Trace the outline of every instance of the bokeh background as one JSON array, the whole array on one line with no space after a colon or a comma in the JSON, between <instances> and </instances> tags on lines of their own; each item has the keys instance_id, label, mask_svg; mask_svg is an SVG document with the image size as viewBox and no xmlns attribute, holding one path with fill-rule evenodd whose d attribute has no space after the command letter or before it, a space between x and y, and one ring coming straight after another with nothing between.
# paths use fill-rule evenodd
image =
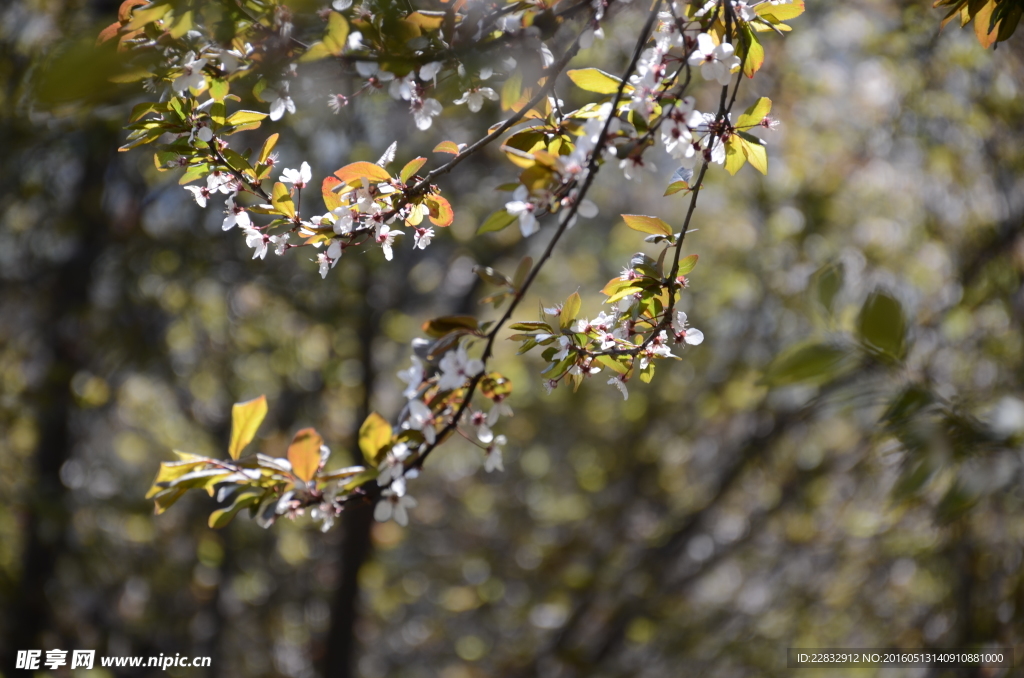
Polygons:
<instances>
[{"instance_id":1,"label":"bokeh background","mask_svg":"<svg viewBox=\"0 0 1024 678\"><path fill-rule=\"evenodd\" d=\"M504 474L485 474L478 449L456 442L444 446L412 488L420 503L406 529L354 515L325 535L303 519L262 530L244 516L220 532L205 525L214 501L197 494L157 517L143 495L171 449L223 455L231 403L266 393L272 406L257 445L279 455L297 427L316 425L334 450L332 465L350 460L355 428L370 407L390 417L400 405L399 371L423 320L446 313L491 313L473 266L485 263L511 274L521 255L539 252L551 230L524 242L515 229L477 238L476 226L508 198L493 189L515 175L496 152L474 158L440 181L458 216L424 254L401 241L391 265L377 251L347 257L324 281L304 255L253 261L237 233L221 234L218 207L203 212L146 151L116 152L136 89L106 81L115 56L92 49L95 34L114 19L115 3L92 0L8 0L0 10L0 650L10 677L16 649L96 649L100 655L209 655L212 669L168 670L169 676L403 677L785 675L786 647L1012 647L1024 642L1022 439L1024 428L1024 238L1024 55L1020 35L988 53L923 0L811 0L787 37L769 38L767 69L741 90L740 103L771 95L782 127L769 138L770 174L711 172L686 249L701 256L682 304L707 341L660 367L652 385L632 384L628 402L602 380L545 396L537 361L503 347L495 366L515 382ZM373 160L396 138L400 160L427 154L438 140L472 141L501 114L492 104L476 116L452 106L427 134L410 134L409 114L385 95L359 99L335 117L326 96L349 86L339 73L318 68L292 89L299 111L276 125L284 167L310 159L316 180L351 160ZM678 226L685 197L660 197L675 166L657 156L658 172L635 184L607 164L594 188L601 215L572 229L520 315L581 290L585 316L599 312L599 290L644 243L616 215L655 214ZM906 359L893 365L861 348L857 330L862 304L877 291L898 301L905 323ZM620 71L640 21L626 13L579 62ZM811 338L843 351L839 361L785 363L793 348ZM923 670L860 670L866 676L940 675ZM566 80L558 92L570 104L587 101ZM703 90L697 105L712 108L715 93Z\"/></svg>"}]
</instances>

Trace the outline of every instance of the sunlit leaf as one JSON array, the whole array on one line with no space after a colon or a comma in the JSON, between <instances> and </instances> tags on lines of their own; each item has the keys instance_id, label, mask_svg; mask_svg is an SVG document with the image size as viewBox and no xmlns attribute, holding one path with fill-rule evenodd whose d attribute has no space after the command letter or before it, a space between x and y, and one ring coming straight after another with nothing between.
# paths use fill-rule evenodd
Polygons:
<instances>
[{"instance_id":1,"label":"sunlit leaf","mask_svg":"<svg viewBox=\"0 0 1024 678\"><path fill-rule=\"evenodd\" d=\"M681 275L685 275L691 272L696 266L699 256L698 254L693 254L681 259L679 263L678 274Z\"/></svg>"},{"instance_id":2,"label":"sunlit leaf","mask_svg":"<svg viewBox=\"0 0 1024 678\"><path fill-rule=\"evenodd\" d=\"M346 165L333 173L335 176L345 183L350 183L358 182L364 179L375 182L385 182L390 180L390 176L385 169L373 163L364 161L360 161Z\"/></svg>"},{"instance_id":3,"label":"sunlit leaf","mask_svg":"<svg viewBox=\"0 0 1024 678\"><path fill-rule=\"evenodd\" d=\"M232 408L232 425L231 436L228 450L230 458L238 459L242 451L253 439L268 410L266 395L262 395L252 400L234 404Z\"/></svg>"},{"instance_id":4,"label":"sunlit leaf","mask_svg":"<svg viewBox=\"0 0 1024 678\"><path fill-rule=\"evenodd\" d=\"M567 299L563 305L559 318L560 326L564 329L569 328L578 315L581 308L582 301L578 292L574 292Z\"/></svg>"},{"instance_id":5,"label":"sunlit leaf","mask_svg":"<svg viewBox=\"0 0 1024 678\"><path fill-rule=\"evenodd\" d=\"M596 68L584 68L580 69L568 70L566 73L572 82L584 90L601 94L616 94L621 84L621 80L616 77ZM632 87L627 85L626 91L632 91Z\"/></svg>"},{"instance_id":6,"label":"sunlit leaf","mask_svg":"<svg viewBox=\"0 0 1024 678\"><path fill-rule=\"evenodd\" d=\"M477 230L477 234L501 231L517 221L518 217L501 208L492 214L481 224Z\"/></svg>"},{"instance_id":7,"label":"sunlit leaf","mask_svg":"<svg viewBox=\"0 0 1024 678\"><path fill-rule=\"evenodd\" d=\"M296 214L294 203L290 195L289 190L285 184L278 182L274 184L272 192L272 205L276 208L283 214L289 218L294 218Z\"/></svg>"},{"instance_id":8,"label":"sunlit leaf","mask_svg":"<svg viewBox=\"0 0 1024 678\"><path fill-rule=\"evenodd\" d=\"M459 155L460 151L459 146L453 141L442 141L434 147L433 152L438 153L445 153L455 155Z\"/></svg>"},{"instance_id":9,"label":"sunlit leaf","mask_svg":"<svg viewBox=\"0 0 1024 678\"><path fill-rule=\"evenodd\" d=\"M622 217L630 228L637 231L650 234L668 236L672 235L672 229L668 224L659 218L655 217L639 215L624 215Z\"/></svg>"},{"instance_id":10,"label":"sunlit leaf","mask_svg":"<svg viewBox=\"0 0 1024 678\"><path fill-rule=\"evenodd\" d=\"M314 428L304 428L297 432L287 450L287 458L291 464L293 472L296 477L308 483L314 476L319 467L321 456L320 449L323 444L323 439Z\"/></svg>"},{"instance_id":11,"label":"sunlit leaf","mask_svg":"<svg viewBox=\"0 0 1024 678\"><path fill-rule=\"evenodd\" d=\"M447 227L451 225L454 219L454 213L448 200L439 195L433 195L424 200L429 210L429 220L435 225L441 227Z\"/></svg>"},{"instance_id":12,"label":"sunlit leaf","mask_svg":"<svg viewBox=\"0 0 1024 678\"><path fill-rule=\"evenodd\" d=\"M402 183L408 183L409 179L414 176L425 163L427 159L423 157L417 157L406 164L401 171L399 177Z\"/></svg>"},{"instance_id":13,"label":"sunlit leaf","mask_svg":"<svg viewBox=\"0 0 1024 678\"><path fill-rule=\"evenodd\" d=\"M359 446L364 458L368 464L375 468L379 461L380 451L391 443L392 435L391 425L378 413L372 412L363 423L359 430Z\"/></svg>"}]
</instances>

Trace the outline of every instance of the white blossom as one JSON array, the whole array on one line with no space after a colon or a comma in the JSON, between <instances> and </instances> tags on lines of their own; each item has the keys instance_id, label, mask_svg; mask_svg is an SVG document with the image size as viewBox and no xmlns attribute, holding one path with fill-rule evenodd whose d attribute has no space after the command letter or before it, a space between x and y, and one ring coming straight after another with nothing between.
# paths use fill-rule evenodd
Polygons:
<instances>
[{"instance_id":1,"label":"white blossom","mask_svg":"<svg viewBox=\"0 0 1024 678\"><path fill-rule=\"evenodd\" d=\"M184 189L191 192L196 203L201 207L205 208L207 204L207 201L210 195L210 191L207 187L185 186Z\"/></svg>"},{"instance_id":2,"label":"white blossom","mask_svg":"<svg viewBox=\"0 0 1024 678\"><path fill-rule=\"evenodd\" d=\"M628 400L628 391L625 382L624 375L615 375L609 379L607 383L616 386L623 396L624 400Z\"/></svg>"},{"instance_id":3,"label":"white blossom","mask_svg":"<svg viewBox=\"0 0 1024 678\"><path fill-rule=\"evenodd\" d=\"M452 102L458 105L467 104L470 111L475 113L480 111L485 98L492 101L498 100L498 94L491 87L482 87L478 88L472 88L463 93L462 97Z\"/></svg>"},{"instance_id":4,"label":"white blossom","mask_svg":"<svg viewBox=\"0 0 1024 678\"><path fill-rule=\"evenodd\" d=\"M259 258L264 259L267 253L267 238L258 230L252 228L248 228L244 231L246 239L246 245L254 249L253 259Z\"/></svg>"},{"instance_id":5,"label":"white blossom","mask_svg":"<svg viewBox=\"0 0 1024 678\"><path fill-rule=\"evenodd\" d=\"M403 234L403 231L391 229L387 224L379 224L376 228L375 241L380 244L384 253L386 260L391 261L393 257L393 252L392 245L396 236Z\"/></svg>"},{"instance_id":6,"label":"white blossom","mask_svg":"<svg viewBox=\"0 0 1024 678\"><path fill-rule=\"evenodd\" d=\"M271 104L269 117L273 121L278 121L284 116L285 112L294 114L296 110L294 102L285 89L285 93L278 93L272 90L266 90L263 95Z\"/></svg>"},{"instance_id":7,"label":"white blossom","mask_svg":"<svg viewBox=\"0 0 1024 678\"><path fill-rule=\"evenodd\" d=\"M484 470L489 473L496 470L504 472L501 446L507 444L507 438L503 435L499 435L494 438L493 443L487 447L484 463Z\"/></svg>"},{"instance_id":8,"label":"white blossom","mask_svg":"<svg viewBox=\"0 0 1024 678\"><path fill-rule=\"evenodd\" d=\"M226 216L222 223L222 230L226 231L236 226L243 230L252 229L252 224L251 219L248 213L241 207L236 204L233 198L229 198L227 202Z\"/></svg>"},{"instance_id":9,"label":"white blossom","mask_svg":"<svg viewBox=\"0 0 1024 678\"><path fill-rule=\"evenodd\" d=\"M443 62L432 62L422 66L419 70L418 74L420 79L425 82L435 80L437 75L443 69Z\"/></svg>"},{"instance_id":10,"label":"white blossom","mask_svg":"<svg viewBox=\"0 0 1024 678\"><path fill-rule=\"evenodd\" d=\"M427 227L425 228L416 228L414 236L414 249L418 248L424 251L434 236L434 232L433 228Z\"/></svg>"},{"instance_id":11,"label":"white blossom","mask_svg":"<svg viewBox=\"0 0 1024 678\"><path fill-rule=\"evenodd\" d=\"M416 397L419 387L424 378L425 373L422 361L416 356L411 357L412 364L408 369L398 372L397 377L408 385L403 394L408 400Z\"/></svg>"},{"instance_id":12,"label":"white blossom","mask_svg":"<svg viewBox=\"0 0 1024 678\"><path fill-rule=\"evenodd\" d=\"M189 52L185 57L182 74L177 77L172 83L172 88L179 96L191 88L194 89L202 89L206 83L202 70L206 64L206 59L196 59L193 52Z\"/></svg>"},{"instance_id":13,"label":"white blossom","mask_svg":"<svg viewBox=\"0 0 1024 678\"><path fill-rule=\"evenodd\" d=\"M434 428L434 417L432 412L429 407L420 400L416 399L411 399L408 404L409 414L406 420L403 424L403 428L421 431L427 443L432 445L436 440L436 432Z\"/></svg>"},{"instance_id":14,"label":"white blossom","mask_svg":"<svg viewBox=\"0 0 1024 678\"><path fill-rule=\"evenodd\" d=\"M275 248L275 254L281 257L289 246L290 233L283 233L283 234L271 236L269 240L271 244L273 244Z\"/></svg>"},{"instance_id":15,"label":"white blossom","mask_svg":"<svg viewBox=\"0 0 1024 678\"><path fill-rule=\"evenodd\" d=\"M731 79L731 72L741 64L740 59L735 55L733 46L729 43L714 44L712 37L706 33L701 33L697 39L697 47L687 60L691 67L700 66L701 73L705 80L717 80L721 86L727 86Z\"/></svg>"},{"instance_id":16,"label":"white blossom","mask_svg":"<svg viewBox=\"0 0 1024 678\"><path fill-rule=\"evenodd\" d=\"M382 493L382 498L375 507L374 518L379 522L385 522L392 518L398 524L404 527L408 524L408 510L418 505L415 499L408 494L400 495L390 489L385 489Z\"/></svg>"},{"instance_id":17,"label":"white blossom","mask_svg":"<svg viewBox=\"0 0 1024 678\"><path fill-rule=\"evenodd\" d=\"M698 345L702 343L704 339L704 335L699 329L687 327L687 314L680 310L676 312L672 325L677 341L685 341L685 343L692 345Z\"/></svg>"},{"instance_id":18,"label":"white blossom","mask_svg":"<svg viewBox=\"0 0 1024 678\"><path fill-rule=\"evenodd\" d=\"M473 430L480 441L485 444L491 443L494 439L494 435L487 422L488 418L487 412L479 411L475 411L468 414L468 427Z\"/></svg>"},{"instance_id":19,"label":"white blossom","mask_svg":"<svg viewBox=\"0 0 1024 678\"><path fill-rule=\"evenodd\" d=\"M439 115L443 109L442 105L435 99L431 98L425 99L415 99L412 104L411 108L417 128L422 131L431 128L433 121L433 117Z\"/></svg>"},{"instance_id":20,"label":"white blossom","mask_svg":"<svg viewBox=\"0 0 1024 678\"><path fill-rule=\"evenodd\" d=\"M528 200L528 190L526 186L520 185L513 194L513 200L506 203L505 208L508 213L514 216L518 217L520 228L523 236L527 237L536 232L539 228L534 212L536 208L534 204Z\"/></svg>"},{"instance_id":21,"label":"white blossom","mask_svg":"<svg viewBox=\"0 0 1024 678\"><path fill-rule=\"evenodd\" d=\"M408 447L405 443L397 443L388 451L378 468L379 474L377 478L378 485L384 487L392 484L392 482L403 475L404 471L404 461L409 455L410 451Z\"/></svg>"},{"instance_id":22,"label":"white blossom","mask_svg":"<svg viewBox=\"0 0 1024 678\"><path fill-rule=\"evenodd\" d=\"M287 183L291 183L297 188L305 188L311 180L311 169L308 163L304 161L298 170L285 168L280 175L280 181Z\"/></svg>"},{"instance_id":23,"label":"white blossom","mask_svg":"<svg viewBox=\"0 0 1024 678\"><path fill-rule=\"evenodd\" d=\"M462 386L466 380L478 374L485 368L481 360L469 358L464 346L460 345L457 349L446 352L439 364L440 372L438 386L441 391L453 390Z\"/></svg>"}]
</instances>

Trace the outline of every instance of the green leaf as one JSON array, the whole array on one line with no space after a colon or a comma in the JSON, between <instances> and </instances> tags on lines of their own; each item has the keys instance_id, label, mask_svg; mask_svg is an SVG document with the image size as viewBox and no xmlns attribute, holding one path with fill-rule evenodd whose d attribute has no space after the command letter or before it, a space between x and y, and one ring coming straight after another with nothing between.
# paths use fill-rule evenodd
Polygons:
<instances>
[{"instance_id":1,"label":"green leaf","mask_svg":"<svg viewBox=\"0 0 1024 678\"><path fill-rule=\"evenodd\" d=\"M292 466L293 474L305 482L309 482L315 475L319 468L321 457L320 449L323 444L323 439L314 428L304 428L297 432L287 450L287 457Z\"/></svg>"},{"instance_id":2,"label":"green leaf","mask_svg":"<svg viewBox=\"0 0 1024 678\"><path fill-rule=\"evenodd\" d=\"M538 321L528 321L526 322L519 322L510 324L508 329L524 331L542 331L546 333L553 333L552 328L547 323Z\"/></svg>"},{"instance_id":3,"label":"green leaf","mask_svg":"<svg viewBox=\"0 0 1024 678\"><path fill-rule=\"evenodd\" d=\"M332 55L330 49L324 42L320 41L313 44L299 57L298 62L301 63L308 63L317 61L328 57Z\"/></svg>"},{"instance_id":4,"label":"green leaf","mask_svg":"<svg viewBox=\"0 0 1024 678\"><path fill-rule=\"evenodd\" d=\"M502 287L511 286L511 281L504 275L496 271L490 267L476 266L473 271L485 282L495 286Z\"/></svg>"},{"instance_id":5,"label":"green leaf","mask_svg":"<svg viewBox=\"0 0 1024 678\"><path fill-rule=\"evenodd\" d=\"M516 221L518 217L502 209L491 214L480 226L477 230L477 235L490 232L497 232L503 230Z\"/></svg>"},{"instance_id":6,"label":"green leaf","mask_svg":"<svg viewBox=\"0 0 1024 678\"><path fill-rule=\"evenodd\" d=\"M575 292L567 298L563 305L561 311L559 318L560 327L567 330L571 325L578 315L581 308L581 299L579 293Z\"/></svg>"},{"instance_id":7,"label":"green leaf","mask_svg":"<svg viewBox=\"0 0 1024 678\"><path fill-rule=\"evenodd\" d=\"M513 276L512 285L517 291L521 289L533 265L532 257L526 256L520 262Z\"/></svg>"},{"instance_id":8,"label":"green leaf","mask_svg":"<svg viewBox=\"0 0 1024 678\"><path fill-rule=\"evenodd\" d=\"M679 264L678 275L685 275L691 272L695 267L700 255L694 254L683 258Z\"/></svg>"},{"instance_id":9,"label":"green leaf","mask_svg":"<svg viewBox=\"0 0 1024 678\"><path fill-rule=\"evenodd\" d=\"M155 511L156 515L160 515L185 494L188 488L170 488L153 497L155 504Z\"/></svg>"},{"instance_id":10,"label":"green leaf","mask_svg":"<svg viewBox=\"0 0 1024 678\"><path fill-rule=\"evenodd\" d=\"M740 137L740 141L744 155L749 164L766 176L768 169L768 160L766 150L763 144L759 142L751 142L744 138Z\"/></svg>"},{"instance_id":11,"label":"green leaf","mask_svg":"<svg viewBox=\"0 0 1024 678\"><path fill-rule=\"evenodd\" d=\"M831 263L818 270L814 277L813 289L817 300L827 311L832 312L835 298L842 288L844 275L842 265L837 263Z\"/></svg>"},{"instance_id":12,"label":"green leaf","mask_svg":"<svg viewBox=\"0 0 1024 678\"><path fill-rule=\"evenodd\" d=\"M405 165L401 171L399 176L402 183L408 183L409 179L417 173L421 167L425 164L427 159L424 157L417 157Z\"/></svg>"},{"instance_id":13,"label":"green leaf","mask_svg":"<svg viewBox=\"0 0 1024 678\"><path fill-rule=\"evenodd\" d=\"M585 68L566 71L571 81L583 90L603 94L616 94L621 84L621 80L612 75L595 68ZM627 92L633 90L632 86L627 85L623 90Z\"/></svg>"},{"instance_id":14,"label":"green leaf","mask_svg":"<svg viewBox=\"0 0 1024 678\"><path fill-rule=\"evenodd\" d=\"M655 217L639 215L621 215L625 222L631 229L648 234L669 236L672 235L672 229L668 224L659 218Z\"/></svg>"},{"instance_id":15,"label":"green leaf","mask_svg":"<svg viewBox=\"0 0 1024 678\"><path fill-rule=\"evenodd\" d=\"M600 355L595 358L595 361L606 367L607 367L620 374L625 374L628 372L628 368L610 356L604 355Z\"/></svg>"},{"instance_id":16,"label":"green leaf","mask_svg":"<svg viewBox=\"0 0 1024 678\"><path fill-rule=\"evenodd\" d=\"M743 72L748 78L752 78L756 72L760 69L763 64L765 56L765 52L754 31L748 26L744 24L743 33L746 37L746 51L743 61Z\"/></svg>"},{"instance_id":17,"label":"green leaf","mask_svg":"<svg viewBox=\"0 0 1024 678\"><path fill-rule=\"evenodd\" d=\"M735 175L743 165L746 159L742 149L742 144L740 138L736 135L732 135L726 141L726 153L725 168L731 175Z\"/></svg>"},{"instance_id":18,"label":"green leaf","mask_svg":"<svg viewBox=\"0 0 1024 678\"><path fill-rule=\"evenodd\" d=\"M228 450L231 459L238 459L242 451L253 439L268 410L265 394L249 401L234 404L232 410L232 426L231 437Z\"/></svg>"},{"instance_id":19,"label":"green leaf","mask_svg":"<svg viewBox=\"0 0 1024 678\"><path fill-rule=\"evenodd\" d=\"M223 101L230 91L229 83L225 80L217 78L210 80L210 87L209 92L212 99L219 102Z\"/></svg>"},{"instance_id":20,"label":"green leaf","mask_svg":"<svg viewBox=\"0 0 1024 678\"><path fill-rule=\"evenodd\" d=\"M231 505L225 508L217 510L211 513L208 522L209 527L215 529L221 529L229 524L240 510L254 505L258 504L262 496L262 492L258 490L241 491Z\"/></svg>"},{"instance_id":21,"label":"green leaf","mask_svg":"<svg viewBox=\"0 0 1024 678\"><path fill-rule=\"evenodd\" d=\"M257 161L260 164L265 163L272 152L279 138L279 133L274 133L268 137L261 148Z\"/></svg>"},{"instance_id":22,"label":"green leaf","mask_svg":"<svg viewBox=\"0 0 1024 678\"><path fill-rule=\"evenodd\" d=\"M162 113L168 111L168 106L166 103L150 102L143 102L133 107L129 117L129 122L136 122L148 114L153 113Z\"/></svg>"},{"instance_id":23,"label":"green leaf","mask_svg":"<svg viewBox=\"0 0 1024 678\"><path fill-rule=\"evenodd\" d=\"M763 382L770 386L781 386L807 382L824 382L837 372L847 352L834 346L816 342L808 342L794 346L776 358L765 371Z\"/></svg>"},{"instance_id":24,"label":"green leaf","mask_svg":"<svg viewBox=\"0 0 1024 678\"><path fill-rule=\"evenodd\" d=\"M359 430L359 446L367 463L376 469L381 451L392 442L392 429L389 423L378 413L372 412L363 423Z\"/></svg>"},{"instance_id":25,"label":"green leaf","mask_svg":"<svg viewBox=\"0 0 1024 678\"><path fill-rule=\"evenodd\" d=\"M421 327L422 330L432 337L439 338L456 331L467 332L477 331L478 326L478 322L476 318L472 316L445 316L426 321Z\"/></svg>"},{"instance_id":26,"label":"green leaf","mask_svg":"<svg viewBox=\"0 0 1024 678\"><path fill-rule=\"evenodd\" d=\"M905 343L906 323L900 302L884 292L875 292L869 296L862 308L858 321L858 332L862 340L872 349L891 359L898 360L903 358L906 348Z\"/></svg>"},{"instance_id":27,"label":"green leaf","mask_svg":"<svg viewBox=\"0 0 1024 678\"><path fill-rule=\"evenodd\" d=\"M329 15L328 20L328 28L323 40L323 43L332 56L340 56L343 54L349 32L349 25L344 16L337 12L332 11Z\"/></svg>"},{"instance_id":28,"label":"green leaf","mask_svg":"<svg viewBox=\"0 0 1024 678\"><path fill-rule=\"evenodd\" d=\"M749 107L746 110L737 120L736 127L741 130L745 130L760 125L764 118L768 116L771 110L772 104L771 99L762 96L759 100Z\"/></svg>"},{"instance_id":29,"label":"green leaf","mask_svg":"<svg viewBox=\"0 0 1024 678\"><path fill-rule=\"evenodd\" d=\"M662 197L673 195L681 191L690 189L688 183L684 181L676 181L674 182L670 183Z\"/></svg>"},{"instance_id":30,"label":"green leaf","mask_svg":"<svg viewBox=\"0 0 1024 678\"><path fill-rule=\"evenodd\" d=\"M268 114L256 111L244 110L240 110L230 115L227 119L227 124L234 126L242 126L260 122L268 116Z\"/></svg>"},{"instance_id":31,"label":"green leaf","mask_svg":"<svg viewBox=\"0 0 1024 678\"><path fill-rule=\"evenodd\" d=\"M296 214L294 203L290 195L289 189L281 181L274 184L272 195L272 204L283 214L292 220Z\"/></svg>"},{"instance_id":32,"label":"green leaf","mask_svg":"<svg viewBox=\"0 0 1024 678\"><path fill-rule=\"evenodd\" d=\"M522 98L522 88L523 78L521 70L517 70L505 81L500 94L500 102L502 110L509 110Z\"/></svg>"}]
</instances>

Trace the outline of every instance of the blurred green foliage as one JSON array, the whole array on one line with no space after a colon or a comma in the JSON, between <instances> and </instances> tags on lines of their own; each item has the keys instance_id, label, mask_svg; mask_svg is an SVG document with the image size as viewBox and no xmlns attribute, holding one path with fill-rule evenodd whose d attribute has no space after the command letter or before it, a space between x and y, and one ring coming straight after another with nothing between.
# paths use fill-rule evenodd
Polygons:
<instances>
[{"instance_id":1,"label":"blurred green foliage","mask_svg":"<svg viewBox=\"0 0 1024 678\"><path fill-rule=\"evenodd\" d=\"M507 341L495 364L516 383L505 474L483 474L477 449L453 443L430 460L409 528L372 526L373 557L360 568L359 676L593 676L784 675L785 647L1018 645L1024 618L1022 527L1024 185L1024 63L1019 35L986 53L969 32L937 31L942 14L925 1L809 2L800 30L774 45L750 95L770 95L783 126L771 139L771 172L710 173L689 252L700 254L683 307L708 338L624 401L604 383L544 395L538 366ZM475 238L507 179L496 157L473 158L445 181L457 220L425 255L401 247L389 268L371 256L347 258L325 282L294 258L251 262L242 242L221 237L217 213L203 211L144 154L116 153L133 93L97 77L112 57L87 46L117 8L99 4L13 0L0 9L0 115L4 192L0 207L0 604L0 657L24 648L96 648L100 654L212 655L212 675L313 677L329 652L332 602L343 574L345 526L323 535L301 520L265 532L245 517L220 532L206 527L213 501L201 495L182 499L183 509L154 517L144 490L172 448L215 455L229 443L231 404L266 392L272 408L253 446L280 455L297 429L314 424L334 450L338 467L356 460L355 432L368 409L395 412L409 343L426 317L478 312L477 263L509 274L543 243L521 240L515 229ZM573 229L556 266L543 270L535 296L549 304L583 289L584 315L596 313L596 293L637 248L638 236L613 214L652 213L678 225L683 196L662 197L665 181L631 185L609 170L597 182L602 217ZM282 161L311 157L326 166L374 158L408 123L386 96L357 101L336 118L322 105L328 74L319 72L294 93L300 112L280 125ZM398 139L408 153L426 155L439 139L473 141L490 121L458 110L438 119L436 134ZM615 49L582 52L579 62L615 71ZM626 51L637 27L624 20L606 38Z\"/></svg>"}]
</instances>

